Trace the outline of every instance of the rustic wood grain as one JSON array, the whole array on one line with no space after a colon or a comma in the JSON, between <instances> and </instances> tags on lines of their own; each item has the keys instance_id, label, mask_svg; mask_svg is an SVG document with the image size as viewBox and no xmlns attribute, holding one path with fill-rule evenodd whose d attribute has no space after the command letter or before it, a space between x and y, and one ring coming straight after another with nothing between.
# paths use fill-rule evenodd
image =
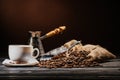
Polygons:
<instances>
[{"instance_id":1,"label":"rustic wood grain","mask_svg":"<svg viewBox=\"0 0 120 80\"><path fill-rule=\"evenodd\" d=\"M93 67L77 68L53 68L51 69L47 68L31 67L7 67L1 64L1 63L4 59L5 58L1 58L0 61L0 79L21 79L19 80L23 79L27 79L25 80L32 79L86 79L84 80L89 79L89 80L92 79L105 79L103 80L108 79L106 80L110 79L114 79L112 80L116 79L116 80L120 79L120 59L116 59L110 60L104 63L101 63L102 67Z\"/></svg>"}]
</instances>

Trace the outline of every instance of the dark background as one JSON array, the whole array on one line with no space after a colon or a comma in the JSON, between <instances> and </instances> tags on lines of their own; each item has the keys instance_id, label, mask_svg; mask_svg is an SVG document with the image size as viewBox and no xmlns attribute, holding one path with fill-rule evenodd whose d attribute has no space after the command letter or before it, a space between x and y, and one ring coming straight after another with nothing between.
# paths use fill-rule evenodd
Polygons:
<instances>
[{"instance_id":1,"label":"dark background","mask_svg":"<svg viewBox=\"0 0 120 80\"><path fill-rule=\"evenodd\" d=\"M30 30L34 30L32 31L38 30L42 31L42 35L52 30L57 27L62 26L60 25L64 25L68 28L62 33L64 34L57 35L53 37L45 39L42 41L46 52L50 50L60 46L66 42L72 39L74 39L81 40L83 44L98 44L107 49L114 54L119 55L120 55L119 40L119 21L120 23L119 16L119 3L114 0L0 0L0 57L3 57L8 56L8 45L11 44L28 44L28 39L29 41L30 36L28 32Z\"/></svg>"}]
</instances>

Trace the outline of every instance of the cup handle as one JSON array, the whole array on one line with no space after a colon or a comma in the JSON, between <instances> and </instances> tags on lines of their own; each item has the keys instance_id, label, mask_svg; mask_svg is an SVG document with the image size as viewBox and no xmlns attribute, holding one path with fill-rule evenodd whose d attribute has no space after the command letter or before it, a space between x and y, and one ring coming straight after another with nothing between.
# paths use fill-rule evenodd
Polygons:
<instances>
[{"instance_id":1,"label":"cup handle","mask_svg":"<svg viewBox=\"0 0 120 80\"><path fill-rule=\"evenodd\" d=\"M38 48L34 48L32 53L32 57L37 58L39 56L39 49ZM36 55L34 55L34 51L37 51ZM34 56L33 55L34 55Z\"/></svg>"}]
</instances>

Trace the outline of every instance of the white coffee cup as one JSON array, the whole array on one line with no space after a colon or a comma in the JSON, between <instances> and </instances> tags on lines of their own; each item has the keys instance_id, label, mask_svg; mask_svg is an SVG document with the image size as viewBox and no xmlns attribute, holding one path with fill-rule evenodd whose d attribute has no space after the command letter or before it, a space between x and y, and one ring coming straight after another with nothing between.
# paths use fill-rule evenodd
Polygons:
<instances>
[{"instance_id":1,"label":"white coffee cup","mask_svg":"<svg viewBox=\"0 0 120 80\"><path fill-rule=\"evenodd\" d=\"M29 45L9 45L8 53L9 55L10 60L17 61L25 61L31 58L37 58L39 55L39 49L37 48L33 48L33 46ZM35 49L37 53L36 54L35 56L34 53Z\"/></svg>"}]
</instances>

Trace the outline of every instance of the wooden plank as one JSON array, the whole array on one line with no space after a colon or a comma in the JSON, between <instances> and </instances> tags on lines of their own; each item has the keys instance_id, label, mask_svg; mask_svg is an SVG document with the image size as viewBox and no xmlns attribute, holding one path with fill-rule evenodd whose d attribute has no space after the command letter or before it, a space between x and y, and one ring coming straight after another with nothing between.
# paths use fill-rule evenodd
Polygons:
<instances>
[{"instance_id":1,"label":"wooden plank","mask_svg":"<svg viewBox=\"0 0 120 80\"><path fill-rule=\"evenodd\" d=\"M0 79L4 78L5 79L45 79L49 78L60 79L120 79L120 59L112 59L114 60L110 60L104 63L101 63L102 67L94 67L78 68L53 68L51 69L47 68L31 67L7 67L3 65L0 62ZM2 61L5 59L0 59L2 63Z\"/></svg>"}]
</instances>

